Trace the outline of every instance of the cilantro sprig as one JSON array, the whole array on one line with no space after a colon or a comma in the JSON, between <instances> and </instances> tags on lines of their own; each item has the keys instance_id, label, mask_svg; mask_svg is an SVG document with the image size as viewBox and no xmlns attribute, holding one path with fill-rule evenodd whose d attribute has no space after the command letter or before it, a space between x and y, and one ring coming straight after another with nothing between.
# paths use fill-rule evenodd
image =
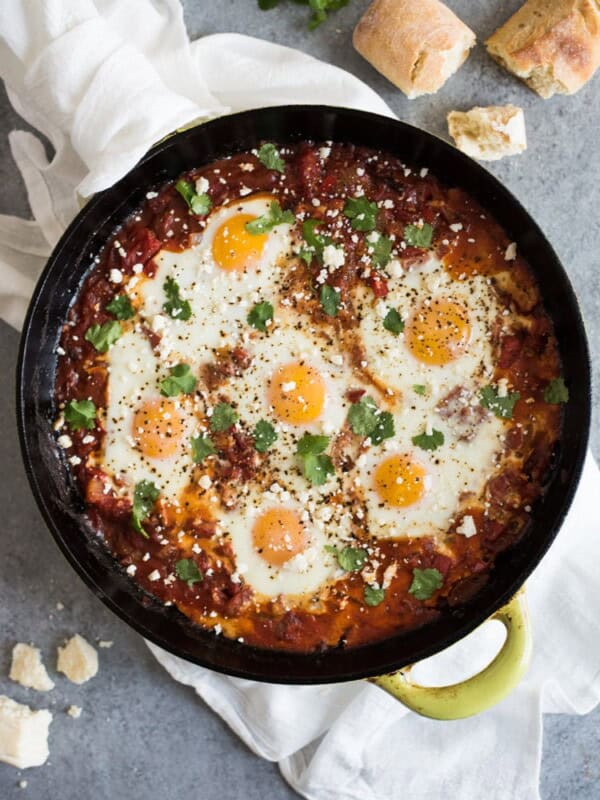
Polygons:
<instances>
[{"instance_id":1,"label":"cilantro sprig","mask_svg":"<svg viewBox=\"0 0 600 800\"><path fill-rule=\"evenodd\" d=\"M101 325L95 324L89 327L85 334L85 340L91 343L98 352L103 354L107 352L112 344L118 340L123 332L119 321L111 320Z\"/></svg>"},{"instance_id":2,"label":"cilantro sprig","mask_svg":"<svg viewBox=\"0 0 600 800\"><path fill-rule=\"evenodd\" d=\"M70 400L67 404L64 410L64 416L65 420L73 430L85 429L90 430L95 427L96 415L96 407L92 400Z\"/></svg>"},{"instance_id":3,"label":"cilantro sprig","mask_svg":"<svg viewBox=\"0 0 600 800\"><path fill-rule=\"evenodd\" d=\"M440 572L434 568L422 569L416 567L413 571L413 579L408 591L418 600L428 600L443 584L443 578Z\"/></svg>"},{"instance_id":4,"label":"cilantro sprig","mask_svg":"<svg viewBox=\"0 0 600 800\"><path fill-rule=\"evenodd\" d=\"M203 435L199 435L192 438L191 442L192 460L196 463L200 463L207 457L216 453L215 447L210 437Z\"/></svg>"},{"instance_id":5,"label":"cilantro sprig","mask_svg":"<svg viewBox=\"0 0 600 800\"><path fill-rule=\"evenodd\" d=\"M163 396L170 397L176 396L180 394L190 394L195 388L197 381L195 377L191 372L190 365L181 362L170 369L170 376L162 380L160 384L160 391Z\"/></svg>"},{"instance_id":6,"label":"cilantro sprig","mask_svg":"<svg viewBox=\"0 0 600 800\"><path fill-rule=\"evenodd\" d=\"M191 558L185 558L177 561L175 565L175 573L179 579L187 583L188 587L192 588L195 583L200 583L203 579L203 575L195 561Z\"/></svg>"},{"instance_id":7,"label":"cilantro sprig","mask_svg":"<svg viewBox=\"0 0 600 800\"><path fill-rule=\"evenodd\" d=\"M281 173L285 173L285 161L283 160L274 144L270 143L264 143L258 151L258 159L263 165L269 169L277 171Z\"/></svg>"},{"instance_id":8,"label":"cilantro sprig","mask_svg":"<svg viewBox=\"0 0 600 800\"><path fill-rule=\"evenodd\" d=\"M274 313L273 305L268 300L255 304L246 317L249 325L262 332L266 332L267 328L267 323L273 319Z\"/></svg>"},{"instance_id":9,"label":"cilantro sprig","mask_svg":"<svg viewBox=\"0 0 600 800\"><path fill-rule=\"evenodd\" d=\"M396 309L390 307L383 321L383 327L390 332L397 336L404 330L405 324L402 318Z\"/></svg>"},{"instance_id":10,"label":"cilantro sprig","mask_svg":"<svg viewBox=\"0 0 600 800\"><path fill-rule=\"evenodd\" d=\"M295 216L291 210L283 211L278 201L274 200L270 203L268 213L260 216L246 223L244 228L252 235L264 234L280 224L293 224L295 221Z\"/></svg>"},{"instance_id":11,"label":"cilantro sprig","mask_svg":"<svg viewBox=\"0 0 600 800\"><path fill-rule=\"evenodd\" d=\"M254 436L254 446L258 453L265 453L275 442L278 438L278 435L273 425L266 420L261 420L256 423L253 434Z\"/></svg>"},{"instance_id":12,"label":"cilantro sprig","mask_svg":"<svg viewBox=\"0 0 600 800\"><path fill-rule=\"evenodd\" d=\"M119 294L113 298L113 300L106 306L106 310L118 320L127 320L133 317L135 313L129 297L125 294Z\"/></svg>"},{"instance_id":13,"label":"cilantro sprig","mask_svg":"<svg viewBox=\"0 0 600 800\"><path fill-rule=\"evenodd\" d=\"M178 284L174 279L168 276L163 285L163 290L168 300L163 305L163 309L171 318L179 320L186 321L191 318L192 312L189 301L182 299L180 295L180 289Z\"/></svg>"},{"instance_id":14,"label":"cilantro sprig","mask_svg":"<svg viewBox=\"0 0 600 800\"><path fill-rule=\"evenodd\" d=\"M365 197L348 198L344 206L343 211L344 215L351 221L352 228L359 231L372 231L376 228L377 206L376 202L371 202Z\"/></svg>"},{"instance_id":15,"label":"cilantro sprig","mask_svg":"<svg viewBox=\"0 0 600 800\"><path fill-rule=\"evenodd\" d=\"M146 538L149 538L142 524L149 516L153 509L155 503L159 496L159 490L152 481L142 480L135 485L133 500L133 505L131 521L133 526L136 531Z\"/></svg>"},{"instance_id":16,"label":"cilantro sprig","mask_svg":"<svg viewBox=\"0 0 600 800\"><path fill-rule=\"evenodd\" d=\"M430 248L433 240L433 227L428 223L423 223L423 226L412 224L406 225L404 231L404 239L409 246L411 246L426 249Z\"/></svg>"},{"instance_id":17,"label":"cilantro sprig","mask_svg":"<svg viewBox=\"0 0 600 800\"><path fill-rule=\"evenodd\" d=\"M207 194L198 194L195 190L192 184L180 178L175 185L175 189L184 199L192 213L199 216L208 214L212 206L211 197Z\"/></svg>"},{"instance_id":18,"label":"cilantro sprig","mask_svg":"<svg viewBox=\"0 0 600 800\"><path fill-rule=\"evenodd\" d=\"M238 420L238 415L232 407L231 405L225 402L221 402L214 407L212 415L210 418L210 427L213 432L221 432L226 431L234 425Z\"/></svg>"},{"instance_id":19,"label":"cilantro sprig","mask_svg":"<svg viewBox=\"0 0 600 800\"><path fill-rule=\"evenodd\" d=\"M326 20L329 13L337 11L347 5L350 0L293 0L298 4L307 5L313 11L308 23L308 29L312 31ZM270 10L277 7L282 0L258 0L258 5L261 10Z\"/></svg>"},{"instance_id":20,"label":"cilantro sprig","mask_svg":"<svg viewBox=\"0 0 600 800\"><path fill-rule=\"evenodd\" d=\"M321 306L327 316L336 317L338 313L340 305L340 292L333 287L327 284L323 284L321 287L319 297Z\"/></svg>"},{"instance_id":21,"label":"cilantro sprig","mask_svg":"<svg viewBox=\"0 0 600 800\"><path fill-rule=\"evenodd\" d=\"M325 234L320 234L316 232L316 228L323 223L320 219L310 218L303 222L302 229L303 238L306 243L307 247L303 248L300 253L301 258L308 264L315 258L322 262L324 248L329 245L333 244L333 239L329 236Z\"/></svg>"},{"instance_id":22,"label":"cilantro sprig","mask_svg":"<svg viewBox=\"0 0 600 800\"><path fill-rule=\"evenodd\" d=\"M546 403L553 404L558 404L567 403L569 399L569 391L562 377L558 377L549 382L544 390L543 398Z\"/></svg>"},{"instance_id":23,"label":"cilantro sprig","mask_svg":"<svg viewBox=\"0 0 600 800\"><path fill-rule=\"evenodd\" d=\"M393 417L391 413L379 410L375 401L369 396L365 396L351 406L348 412L348 424L356 435L368 437L373 445L381 444L385 439L392 438L395 434Z\"/></svg>"},{"instance_id":24,"label":"cilantro sprig","mask_svg":"<svg viewBox=\"0 0 600 800\"><path fill-rule=\"evenodd\" d=\"M375 607L381 604L385 597L385 589L374 585L365 585L363 593L364 600L367 606Z\"/></svg>"},{"instance_id":25,"label":"cilantro sprig","mask_svg":"<svg viewBox=\"0 0 600 800\"><path fill-rule=\"evenodd\" d=\"M372 264L376 267L382 269L388 264L391 258L391 254L393 245L392 240L379 232L374 231L367 239L367 251L371 258Z\"/></svg>"},{"instance_id":26,"label":"cilantro sprig","mask_svg":"<svg viewBox=\"0 0 600 800\"><path fill-rule=\"evenodd\" d=\"M500 396L497 388L491 385L481 388L480 395L480 404L485 408L491 411L500 419L512 419L514 407L520 396L520 392L507 392L505 396Z\"/></svg>"},{"instance_id":27,"label":"cilantro sprig","mask_svg":"<svg viewBox=\"0 0 600 800\"><path fill-rule=\"evenodd\" d=\"M426 451L433 451L444 444L445 439L443 433L433 428L431 434L424 432L418 435L412 437L412 443L416 446Z\"/></svg>"},{"instance_id":28,"label":"cilantro sprig","mask_svg":"<svg viewBox=\"0 0 600 800\"><path fill-rule=\"evenodd\" d=\"M302 471L305 477L314 485L320 485L324 484L329 476L334 474L334 470L333 463L329 455L324 452L329 445L330 437L323 435L313 435L305 433L297 444L296 454L299 458L302 466Z\"/></svg>"},{"instance_id":29,"label":"cilantro sprig","mask_svg":"<svg viewBox=\"0 0 600 800\"><path fill-rule=\"evenodd\" d=\"M339 548L329 545L325 546L326 551L330 553L336 557L339 567L348 572L355 571L359 571L364 565L368 558L368 553L366 549L349 546L343 548Z\"/></svg>"}]
</instances>

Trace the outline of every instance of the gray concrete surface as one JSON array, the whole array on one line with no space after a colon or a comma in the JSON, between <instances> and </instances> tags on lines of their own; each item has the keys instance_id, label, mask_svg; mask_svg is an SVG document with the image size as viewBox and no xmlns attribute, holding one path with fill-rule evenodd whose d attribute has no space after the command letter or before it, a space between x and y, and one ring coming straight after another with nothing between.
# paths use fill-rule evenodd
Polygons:
<instances>
[{"instance_id":1,"label":"gray concrete surface","mask_svg":"<svg viewBox=\"0 0 600 800\"><path fill-rule=\"evenodd\" d=\"M23 702L49 707L56 713L51 732L51 756L47 766L20 774L13 768L0 764L0 800L28 797L38 800L125 800L198 796L206 800L283 800L296 796L279 777L276 767L254 757L191 691L169 680L138 637L91 595L67 564L51 540L33 504L21 464L14 423L13 386L18 334L0 323L0 360L3 390L0 394L0 507L3 511L0 569L0 690ZM499 162L491 167L538 220L563 259L581 300L591 342L596 383L600 375L600 277L599 262L600 152L597 145L600 116L600 75L579 95L543 102L497 67L479 45L458 75L435 97L409 101L369 67L351 48L350 33L367 0L356 0L311 35L305 29L306 10L288 1L270 13L260 12L254 0L186 0L186 21L192 37L215 32L235 31L293 46L352 71L379 92L402 119L444 136L446 111L481 104L512 102L525 107L530 145L524 156ZM594 800L600 796L600 710L585 717L546 716L541 791L543 800ZM52 664L57 643L77 630L91 640L114 640L113 648L100 650L100 673L86 686L76 687L61 677L50 695L44 697L8 681L10 650L15 641L32 641L42 648L46 661ZM6 134L15 127L24 127L2 94L0 101L0 213L28 214L24 189L8 152ZM449 5L484 39L519 4L519 0L448 0ZM83 707L81 719L73 720L64 711L72 703ZM600 431L596 417L593 434L594 452L600 456ZM24 791L17 785L23 778L29 783Z\"/></svg>"}]
</instances>

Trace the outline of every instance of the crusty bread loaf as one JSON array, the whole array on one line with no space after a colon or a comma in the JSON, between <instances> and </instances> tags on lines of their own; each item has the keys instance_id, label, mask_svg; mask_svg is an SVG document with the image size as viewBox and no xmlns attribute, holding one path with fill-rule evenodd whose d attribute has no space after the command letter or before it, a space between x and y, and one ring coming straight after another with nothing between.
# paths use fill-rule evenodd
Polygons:
<instances>
[{"instance_id":1,"label":"crusty bread loaf","mask_svg":"<svg viewBox=\"0 0 600 800\"><path fill-rule=\"evenodd\" d=\"M486 45L489 52L497 61L524 81L543 98L548 98L556 93L571 94L578 91L589 80L600 65L600 2L596 0L528 0L519 10L487 40Z\"/></svg>"},{"instance_id":2,"label":"crusty bread loaf","mask_svg":"<svg viewBox=\"0 0 600 800\"><path fill-rule=\"evenodd\" d=\"M355 28L353 42L357 51L411 99L422 95L436 92L467 58L470 49L475 43L475 34L448 8L438 0L374 0Z\"/></svg>"},{"instance_id":3,"label":"crusty bread loaf","mask_svg":"<svg viewBox=\"0 0 600 800\"><path fill-rule=\"evenodd\" d=\"M523 152L527 147L524 115L522 109L512 105L502 106L476 107L467 112L451 111L447 117L449 132L458 148L473 158L490 161Z\"/></svg>"}]
</instances>

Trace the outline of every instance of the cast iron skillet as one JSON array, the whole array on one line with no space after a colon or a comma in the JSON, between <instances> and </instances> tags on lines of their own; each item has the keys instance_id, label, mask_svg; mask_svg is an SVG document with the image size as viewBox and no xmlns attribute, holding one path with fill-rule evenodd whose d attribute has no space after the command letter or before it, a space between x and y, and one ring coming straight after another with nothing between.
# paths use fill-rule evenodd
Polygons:
<instances>
[{"instance_id":1,"label":"cast iron skillet","mask_svg":"<svg viewBox=\"0 0 600 800\"><path fill-rule=\"evenodd\" d=\"M284 683L319 683L357 679L387 673L430 656L466 635L508 601L536 566L555 537L572 500L583 465L589 429L590 407L590 367L585 333L577 302L566 274L547 239L517 200L489 172L440 139L406 124L374 114L324 106L289 106L250 111L221 118L177 134L156 146L118 184L93 198L72 222L55 249L35 289L23 331L17 377L19 433L26 470L36 500L49 529L72 566L104 603L146 638L178 656L221 672L250 679ZM565 409L563 433L549 484L533 512L533 524L517 547L499 556L489 582L468 605L456 608L424 628L353 650L336 649L309 655L262 650L214 635L192 625L175 608L166 608L137 588L112 558L86 520L82 502L70 480L65 459L55 442L53 390L56 361L56 349L63 320L96 254L116 227L143 201L147 191L189 169L258 145L261 140L285 143L304 139L329 140L368 146L390 152L417 168L425 166L445 183L465 189L503 225L533 269L540 284L546 308L554 322L566 381L572 396Z\"/></svg>"}]
</instances>

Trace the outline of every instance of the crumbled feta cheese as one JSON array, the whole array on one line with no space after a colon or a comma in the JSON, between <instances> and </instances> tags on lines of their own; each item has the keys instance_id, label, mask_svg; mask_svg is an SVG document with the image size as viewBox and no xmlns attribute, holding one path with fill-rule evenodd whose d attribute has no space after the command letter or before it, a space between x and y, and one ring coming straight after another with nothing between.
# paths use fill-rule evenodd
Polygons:
<instances>
[{"instance_id":1,"label":"crumbled feta cheese","mask_svg":"<svg viewBox=\"0 0 600 800\"><path fill-rule=\"evenodd\" d=\"M71 448L73 443L71 438L68 434L64 434L59 436L57 440L58 446L64 449L68 449Z\"/></svg>"},{"instance_id":2,"label":"crumbled feta cheese","mask_svg":"<svg viewBox=\"0 0 600 800\"><path fill-rule=\"evenodd\" d=\"M52 718L51 712L47 710L34 711L27 706L19 703L4 695L0 695L0 761L21 769L43 765L48 757L48 731Z\"/></svg>"},{"instance_id":3,"label":"crumbled feta cheese","mask_svg":"<svg viewBox=\"0 0 600 800\"><path fill-rule=\"evenodd\" d=\"M323 251L323 261L324 267L331 271L333 271L342 266L345 262L345 255L343 249L336 247L333 245L327 245Z\"/></svg>"},{"instance_id":4,"label":"crumbled feta cheese","mask_svg":"<svg viewBox=\"0 0 600 800\"><path fill-rule=\"evenodd\" d=\"M319 155L322 160L324 160L328 158L331 152L331 147L321 147L319 150Z\"/></svg>"},{"instance_id":5,"label":"crumbled feta cheese","mask_svg":"<svg viewBox=\"0 0 600 800\"><path fill-rule=\"evenodd\" d=\"M68 459L70 464L74 466L81 464L81 458L75 455L73 455Z\"/></svg>"},{"instance_id":6,"label":"crumbled feta cheese","mask_svg":"<svg viewBox=\"0 0 600 800\"><path fill-rule=\"evenodd\" d=\"M470 515L465 515L460 525L456 528L456 532L469 538L477 534L477 529L473 517Z\"/></svg>"},{"instance_id":7,"label":"crumbled feta cheese","mask_svg":"<svg viewBox=\"0 0 600 800\"><path fill-rule=\"evenodd\" d=\"M153 582L159 580L161 576L161 575L158 569L154 569L148 576L149 581Z\"/></svg>"},{"instance_id":8,"label":"crumbled feta cheese","mask_svg":"<svg viewBox=\"0 0 600 800\"><path fill-rule=\"evenodd\" d=\"M25 687L34 689L38 691L49 691L54 688L54 683L50 678L42 661L39 648L23 643L17 643L14 647L12 653L12 660L9 678Z\"/></svg>"},{"instance_id":9,"label":"crumbled feta cheese","mask_svg":"<svg viewBox=\"0 0 600 800\"><path fill-rule=\"evenodd\" d=\"M454 223L449 225L450 230L456 233L460 232L463 228L463 227L462 223Z\"/></svg>"},{"instance_id":10,"label":"crumbled feta cheese","mask_svg":"<svg viewBox=\"0 0 600 800\"><path fill-rule=\"evenodd\" d=\"M419 172L421 178L425 178L427 175L429 171L430 170L426 167L422 167L424 168L421 168L420 173Z\"/></svg>"},{"instance_id":11,"label":"crumbled feta cheese","mask_svg":"<svg viewBox=\"0 0 600 800\"><path fill-rule=\"evenodd\" d=\"M138 262L139 263L134 264L132 269L134 274L140 274L143 270L144 265L142 263Z\"/></svg>"},{"instance_id":12,"label":"crumbled feta cheese","mask_svg":"<svg viewBox=\"0 0 600 800\"><path fill-rule=\"evenodd\" d=\"M119 269L114 268L110 270L109 277L110 282L117 284L121 284L123 278L122 273Z\"/></svg>"},{"instance_id":13,"label":"crumbled feta cheese","mask_svg":"<svg viewBox=\"0 0 600 800\"><path fill-rule=\"evenodd\" d=\"M205 474L206 475L202 475L198 482L198 483L200 487L201 488L206 491L207 490L211 487L212 483L210 476Z\"/></svg>"},{"instance_id":14,"label":"crumbled feta cheese","mask_svg":"<svg viewBox=\"0 0 600 800\"><path fill-rule=\"evenodd\" d=\"M516 259L517 253L517 245L515 242L511 242L507 247L505 252L504 259L507 261L511 261Z\"/></svg>"},{"instance_id":15,"label":"crumbled feta cheese","mask_svg":"<svg viewBox=\"0 0 600 800\"><path fill-rule=\"evenodd\" d=\"M64 647L58 647L58 653L57 670L62 673L72 682L80 685L96 675L98 670L98 658L96 650L82 637L78 633L68 641Z\"/></svg>"},{"instance_id":16,"label":"crumbled feta cheese","mask_svg":"<svg viewBox=\"0 0 600 800\"><path fill-rule=\"evenodd\" d=\"M166 322L165 317L157 313L152 319L151 325L153 332L157 333L161 331L165 328Z\"/></svg>"},{"instance_id":17,"label":"crumbled feta cheese","mask_svg":"<svg viewBox=\"0 0 600 800\"><path fill-rule=\"evenodd\" d=\"M75 705L71 705L67 710L67 714L71 717L75 719L78 719L81 715L82 711L81 707Z\"/></svg>"},{"instance_id":18,"label":"crumbled feta cheese","mask_svg":"<svg viewBox=\"0 0 600 800\"><path fill-rule=\"evenodd\" d=\"M503 398L507 397L508 391L508 378L502 378L498 380L498 398Z\"/></svg>"},{"instance_id":19,"label":"crumbled feta cheese","mask_svg":"<svg viewBox=\"0 0 600 800\"><path fill-rule=\"evenodd\" d=\"M210 187L209 181L205 177L201 177L196 180L195 186L196 194L203 195L207 193Z\"/></svg>"},{"instance_id":20,"label":"crumbled feta cheese","mask_svg":"<svg viewBox=\"0 0 600 800\"><path fill-rule=\"evenodd\" d=\"M113 645L113 641L111 640L99 640L98 643L99 647L102 648L107 649L112 647Z\"/></svg>"},{"instance_id":21,"label":"crumbled feta cheese","mask_svg":"<svg viewBox=\"0 0 600 800\"><path fill-rule=\"evenodd\" d=\"M158 193L154 191L150 191L146 193L146 198L149 199L153 199L157 197L158 197Z\"/></svg>"}]
</instances>

